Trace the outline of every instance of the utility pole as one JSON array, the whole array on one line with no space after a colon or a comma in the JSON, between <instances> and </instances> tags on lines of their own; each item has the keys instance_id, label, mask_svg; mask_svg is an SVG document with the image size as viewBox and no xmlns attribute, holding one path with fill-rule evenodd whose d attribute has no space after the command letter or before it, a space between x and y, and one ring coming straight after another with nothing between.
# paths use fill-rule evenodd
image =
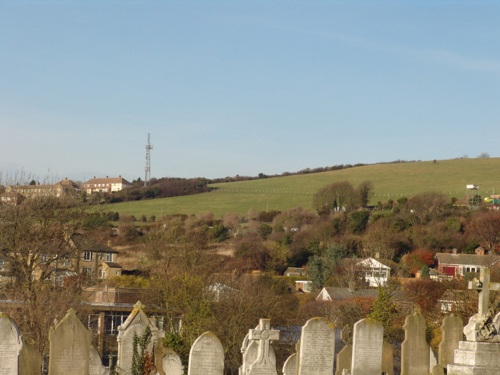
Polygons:
<instances>
[{"instance_id":1,"label":"utility pole","mask_svg":"<svg viewBox=\"0 0 500 375\"><path fill-rule=\"evenodd\" d=\"M149 181L151 177L151 166L150 153L153 148L153 147L150 143L150 133L148 133L147 142L146 147L145 145L146 151L146 158L145 171L144 186L146 187L149 183Z\"/></svg>"}]
</instances>

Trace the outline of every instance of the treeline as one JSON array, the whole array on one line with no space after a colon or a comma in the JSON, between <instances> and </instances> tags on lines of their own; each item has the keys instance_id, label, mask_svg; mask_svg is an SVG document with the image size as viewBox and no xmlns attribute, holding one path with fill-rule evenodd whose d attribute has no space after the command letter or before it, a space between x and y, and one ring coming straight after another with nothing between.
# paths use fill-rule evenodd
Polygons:
<instances>
[{"instance_id":1,"label":"treeline","mask_svg":"<svg viewBox=\"0 0 500 375\"><path fill-rule=\"evenodd\" d=\"M190 179L178 178L163 178L159 179L152 179L147 187L143 187L143 183L140 179L133 182L134 187L112 194L111 203L115 203L119 202L171 197L197 194L210 191L208 186L209 180L204 178L194 178Z\"/></svg>"}]
</instances>

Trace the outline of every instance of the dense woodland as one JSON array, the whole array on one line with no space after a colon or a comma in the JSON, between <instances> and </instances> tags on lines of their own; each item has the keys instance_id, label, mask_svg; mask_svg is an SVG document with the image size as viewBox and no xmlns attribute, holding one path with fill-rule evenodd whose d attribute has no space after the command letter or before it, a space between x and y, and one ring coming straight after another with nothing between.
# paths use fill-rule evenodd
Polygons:
<instances>
[{"instance_id":1,"label":"dense woodland","mask_svg":"<svg viewBox=\"0 0 500 375\"><path fill-rule=\"evenodd\" d=\"M26 302L9 312L21 326L25 338L46 354L48 330L54 319L60 319L71 305L78 308L84 287L104 283L80 278L68 279L62 286L42 280L51 280L51 267L42 268L47 272L38 281L30 277L37 266L51 261L43 257L50 242L52 254L61 256L68 233L83 233L102 243L109 241L124 248L118 261L128 259L127 269L135 273L106 281L107 286L138 287L149 292L151 301L162 310L167 328L172 327L164 342L187 358L189 347L197 336L210 329L223 341L226 352L226 367L235 372L241 360L240 345L247 330L255 326L261 316L272 319L273 326L288 327L301 325L312 316L326 316L338 326L350 325L369 314L383 322L388 338L395 342L402 340L402 322L407 311L400 309L394 299L395 291L404 291L407 299L416 304L428 320L431 343L437 344L439 336L436 330L441 313L436 300L448 290L464 300L459 314L466 318L476 310L474 299L467 295L465 279L439 283L425 277L429 267L433 268L435 252L448 252L455 248L460 252L471 253L479 246L494 253L500 243L500 212L491 209L461 205L437 192L429 192L381 203L376 207L367 207L372 188L371 182L366 181L356 186L343 181L325 186L313 196L315 212L298 207L282 212L250 212L246 215L227 214L220 220L209 214L201 217L179 214L166 217L136 220L101 211L80 196L65 200L48 198L28 200L17 206L0 205L0 253L14 262L17 272L11 283L0 288L1 298ZM317 290L324 286L346 287L353 282L363 285L350 260L370 256L394 262L394 279L387 287L380 288L377 299L356 299L335 305L315 302L316 293L294 293L294 279L281 276L287 267L304 267ZM293 345L281 345L277 350L279 358L283 358L293 350ZM425 276L421 280L400 281L414 276L419 271ZM184 322L180 332L174 330L179 318ZM213 285L223 286L215 295Z\"/></svg>"}]
</instances>

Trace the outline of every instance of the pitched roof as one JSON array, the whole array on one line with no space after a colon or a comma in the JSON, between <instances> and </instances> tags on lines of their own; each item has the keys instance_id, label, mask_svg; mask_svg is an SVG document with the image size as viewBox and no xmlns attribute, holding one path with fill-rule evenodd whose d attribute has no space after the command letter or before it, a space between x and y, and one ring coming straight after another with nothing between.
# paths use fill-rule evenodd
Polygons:
<instances>
[{"instance_id":1,"label":"pitched roof","mask_svg":"<svg viewBox=\"0 0 500 375\"><path fill-rule=\"evenodd\" d=\"M113 262L103 262L110 268L123 268L120 264Z\"/></svg>"},{"instance_id":2,"label":"pitched roof","mask_svg":"<svg viewBox=\"0 0 500 375\"><path fill-rule=\"evenodd\" d=\"M108 246L98 243L92 240L81 234L74 234L71 236L71 240L76 247L81 251L90 251L100 253L119 253L115 250L114 250Z\"/></svg>"},{"instance_id":3,"label":"pitched roof","mask_svg":"<svg viewBox=\"0 0 500 375\"><path fill-rule=\"evenodd\" d=\"M439 263L439 264L460 265L475 265L485 267L489 267L499 262L500 262L500 256L494 255L487 255L465 254L441 253L437 253L436 257Z\"/></svg>"}]
</instances>

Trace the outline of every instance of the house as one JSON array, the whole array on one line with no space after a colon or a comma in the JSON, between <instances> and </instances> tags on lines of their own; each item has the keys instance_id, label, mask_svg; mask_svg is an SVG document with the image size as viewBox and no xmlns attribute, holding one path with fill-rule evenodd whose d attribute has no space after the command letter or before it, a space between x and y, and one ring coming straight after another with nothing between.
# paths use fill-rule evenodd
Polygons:
<instances>
[{"instance_id":1,"label":"house","mask_svg":"<svg viewBox=\"0 0 500 375\"><path fill-rule=\"evenodd\" d=\"M313 289L313 285L312 281L306 280L299 280L295 281L295 288L297 291L307 293L311 293Z\"/></svg>"},{"instance_id":2,"label":"house","mask_svg":"<svg viewBox=\"0 0 500 375\"><path fill-rule=\"evenodd\" d=\"M387 260L382 260L369 257L357 263L356 262L356 267L362 269L364 273L364 277L366 284L371 287L385 286L389 279L391 270L392 262Z\"/></svg>"},{"instance_id":3,"label":"house","mask_svg":"<svg viewBox=\"0 0 500 375\"><path fill-rule=\"evenodd\" d=\"M20 203L23 199L23 197L20 193L12 191L10 192L6 192L0 195L0 203L3 204L7 204L16 205Z\"/></svg>"},{"instance_id":4,"label":"house","mask_svg":"<svg viewBox=\"0 0 500 375\"><path fill-rule=\"evenodd\" d=\"M463 277L468 273L477 273L483 267L491 268L496 265L500 265L500 256L494 255L466 254L459 254L455 252L450 253L437 253L436 258L438 263L437 270L440 273L454 278Z\"/></svg>"},{"instance_id":5,"label":"house","mask_svg":"<svg viewBox=\"0 0 500 375\"><path fill-rule=\"evenodd\" d=\"M94 279L108 279L114 276L121 276L122 267L117 262L117 258L118 252L110 247L105 245L100 244L92 240L81 234L76 234L70 237L70 245L76 249L79 256L76 262L78 272L81 274L86 275Z\"/></svg>"},{"instance_id":6,"label":"house","mask_svg":"<svg viewBox=\"0 0 500 375\"><path fill-rule=\"evenodd\" d=\"M121 191L132 186L132 184L120 176L109 178L110 177L102 178L97 178L95 177L87 181L83 185L83 190L90 194L99 192L104 193L109 193Z\"/></svg>"},{"instance_id":7,"label":"house","mask_svg":"<svg viewBox=\"0 0 500 375\"><path fill-rule=\"evenodd\" d=\"M2 197L2 201L7 200L10 202L15 196L16 200L15 203L19 203L19 199L13 194L19 194L17 195L23 198L48 197L56 197L58 198L79 191L79 185L67 178L54 184L17 185L8 185Z\"/></svg>"},{"instance_id":8,"label":"house","mask_svg":"<svg viewBox=\"0 0 500 375\"><path fill-rule=\"evenodd\" d=\"M305 276L306 274L306 272L304 268L302 267L289 267L285 270L284 275L285 276L290 277Z\"/></svg>"},{"instance_id":9,"label":"house","mask_svg":"<svg viewBox=\"0 0 500 375\"><path fill-rule=\"evenodd\" d=\"M63 244L48 243L45 247L45 249L40 255L38 261L38 266L35 268L33 276L36 279L49 276L54 283L61 285L69 278L81 275L91 280L108 279L114 276L120 276L123 268L117 262L117 258L118 252L108 246L100 244L88 238L82 234L74 234Z\"/></svg>"}]
</instances>

